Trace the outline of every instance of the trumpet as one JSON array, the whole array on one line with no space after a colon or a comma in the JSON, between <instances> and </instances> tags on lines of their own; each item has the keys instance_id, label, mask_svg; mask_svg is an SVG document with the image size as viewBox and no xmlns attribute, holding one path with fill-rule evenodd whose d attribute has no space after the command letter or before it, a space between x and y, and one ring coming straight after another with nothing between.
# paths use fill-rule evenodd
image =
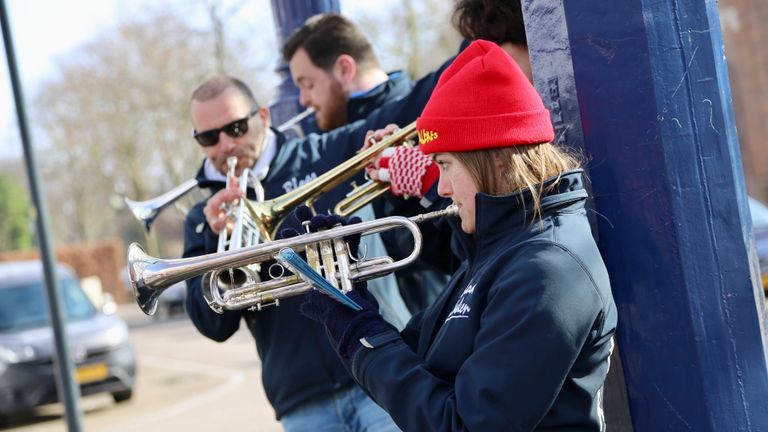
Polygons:
<instances>
[{"instance_id":1,"label":"trumpet","mask_svg":"<svg viewBox=\"0 0 768 432\"><path fill-rule=\"evenodd\" d=\"M190 179L157 197L144 201L134 201L124 196L125 203L134 215L143 225L146 231L149 232L152 224L162 210L198 186L198 181L195 179Z\"/></svg>"},{"instance_id":2,"label":"trumpet","mask_svg":"<svg viewBox=\"0 0 768 432\"><path fill-rule=\"evenodd\" d=\"M154 221L164 209L197 187L199 182L195 179L191 179L184 182L159 196L145 201L137 201L124 197L124 201L133 214L144 226L146 231L149 232ZM276 128L279 132L284 132L298 124L302 120L315 112L315 108L309 107L304 111L287 120Z\"/></svg>"},{"instance_id":3,"label":"trumpet","mask_svg":"<svg viewBox=\"0 0 768 432\"><path fill-rule=\"evenodd\" d=\"M156 310L158 298L166 288L178 282L205 274L206 276L272 260L285 248L306 253L308 263L333 286L344 292L351 290L354 282L367 280L398 270L414 261L420 253L422 245L422 236L417 224L437 217L458 215L458 209L453 205L442 210L411 217L392 216L344 226L340 226L317 232L243 248L183 259L159 259L147 255L138 243L130 244L128 251L128 271L134 296L138 305L145 314L152 315ZM298 276L282 274L268 281L261 282L257 280L242 281L235 287L216 287L203 293L210 307L218 313L228 310L253 309L258 310L269 305L278 305L281 299L299 295L311 289L311 285ZM356 235L362 236L400 228L407 229L413 237L413 250L407 257L396 261L387 256L368 259L352 257L343 238ZM211 275L210 285L215 285L218 279ZM209 284L203 283L204 291Z\"/></svg>"},{"instance_id":4,"label":"trumpet","mask_svg":"<svg viewBox=\"0 0 768 432\"><path fill-rule=\"evenodd\" d=\"M253 221L258 227L263 239L272 240L287 215L301 203L310 206L319 197L356 175L374 160L379 153L386 148L398 145L407 145L417 139L416 122L412 123L383 140L375 144L302 186L276 198L260 202L244 201ZM333 212L342 216L347 216L369 203L388 189L388 184L377 182L368 182L373 184L357 187L353 186L353 190L341 201L337 205Z\"/></svg>"},{"instance_id":5,"label":"trumpet","mask_svg":"<svg viewBox=\"0 0 768 432\"><path fill-rule=\"evenodd\" d=\"M217 250L219 252L231 249L238 249L244 246L250 246L259 242L260 236L256 226L252 222L247 215L244 203L245 199L241 199L234 205L226 206L227 216L232 219L233 223L232 234L228 236L228 230L224 230L219 234ZM238 158L234 156L227 157L228 168L227 181L227 187L231 186L236 178L235 172ZM244 168L238 181L238 186L245 196L246 191L251 172L249 168ZM257 200L263 200L263 190L259 187L254 187L257 191Z\"/></svg>"}]
</instances>

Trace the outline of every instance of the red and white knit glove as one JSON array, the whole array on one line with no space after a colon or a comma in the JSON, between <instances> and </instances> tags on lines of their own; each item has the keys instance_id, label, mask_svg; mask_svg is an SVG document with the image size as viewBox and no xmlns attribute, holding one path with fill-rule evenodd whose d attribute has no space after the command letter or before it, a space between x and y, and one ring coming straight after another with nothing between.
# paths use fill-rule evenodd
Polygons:
<instances>
[{"instance_id":1,"label":"red and white knit glove","mask_svg":"<svg viewBox=\"0 0 768 432\"><path fill-rule=\"evenodd\" d=\"M391 182L391 192L396 196L415 197L423 197L439 177L439 169L429 156L424 155L418 147L399 146L384 150L377 164L379 180Z\"/></svg>"}]
</instances>

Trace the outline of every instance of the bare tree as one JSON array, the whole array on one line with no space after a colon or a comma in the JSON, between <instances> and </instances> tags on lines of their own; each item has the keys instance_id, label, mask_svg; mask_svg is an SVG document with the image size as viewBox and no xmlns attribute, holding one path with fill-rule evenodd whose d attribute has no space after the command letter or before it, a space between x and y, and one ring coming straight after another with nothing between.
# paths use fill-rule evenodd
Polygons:
<instances>
[{"instance_id":1,"label":"bare tree","mask_svg":"<svg viewBox=\"0 0 768 432\"><path fill-rule=\"evenodd\" d=\"M361 8L353 2L343 2L342 12L360 25L373 44L384 67L389 69L404 68L412 78L418 78L433 70L458 51L460 37L451 24L451 16L454 2L441 0L399 0L401 1L383 3L375 10Z\"/></svg>"},{"instance_id":2,"label":"bare tree","mask_svg":"<svg viewBox=\"0 0 768 432\"><path fill-rule=\"evenodd\" d=\"M105 34L75 52L59 64L60 76L44 85L35 100L39 121L51 145L45 149L44 171L49 183L47 188L53 208L61 209L55 220L57 234L66 242L89 240L126 233L126 210L114 208L119 201L115 195L123 193L137 199L145 199L158 194L193 176L202 158L201 152L191 139L188 112L189 95L198 84L222 67L214 56L206 55L212 43L210 32L194 28L172 12L158 12L146 20L122 23L113 33ZM223 67L255 78L258 74L238 56L227 56L228 61L239 63Z\"/></svg>"}]
</instances>

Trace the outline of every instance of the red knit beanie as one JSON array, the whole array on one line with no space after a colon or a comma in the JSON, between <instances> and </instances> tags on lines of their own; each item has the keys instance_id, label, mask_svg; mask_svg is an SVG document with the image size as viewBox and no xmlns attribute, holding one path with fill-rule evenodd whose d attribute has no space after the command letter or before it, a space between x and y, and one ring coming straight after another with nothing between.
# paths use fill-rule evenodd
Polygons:
<instances>
[{"instance_id":1,"label":"red knit beanie","mask_svg":"<svg viewBox=\"0 0 768 432\"><path fill-rule=\"evenodd\" d=\"M545 143L553 140L554 134L549 114L537 92L517 65L506 52L494 43L477 39L458 55L453 62L442 74L431 96L417 121L420 148L424 154L439 152L460 152L518 145Z\"/></svg>"}]
</instances>

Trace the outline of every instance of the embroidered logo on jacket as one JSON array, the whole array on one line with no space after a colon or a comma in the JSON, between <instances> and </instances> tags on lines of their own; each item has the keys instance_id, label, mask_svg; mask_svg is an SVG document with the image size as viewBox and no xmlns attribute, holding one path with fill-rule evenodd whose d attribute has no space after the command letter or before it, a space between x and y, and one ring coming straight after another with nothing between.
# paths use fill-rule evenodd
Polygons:
<instances>
[{"instance_id":1,"label":"embroidered logo on jacket","mask_svg":"<svg viewBox=\"0 0 768 432\"><path fill-rule=\"evenodd\" d=\"M472 307L467 304L468 297L470 297L474 291L476 284L470 282L461 294L458 299L454 307L449 314L445 321L446 322L452 319L459 318L468 318Z\"/></svg>"},{"instance_id":2,"label":"embroidered logo on jacket","mask_svg":"<svg viewBox=\"0 0 768 432\"><path fill-rule=\"evenodd\" d=\"M306 175L303 180L299 180L296 176L284 182L282 186L285 192L290 192L295 189L317 178L317 174L314 172Z\"/></svg>"}]
</instances>

